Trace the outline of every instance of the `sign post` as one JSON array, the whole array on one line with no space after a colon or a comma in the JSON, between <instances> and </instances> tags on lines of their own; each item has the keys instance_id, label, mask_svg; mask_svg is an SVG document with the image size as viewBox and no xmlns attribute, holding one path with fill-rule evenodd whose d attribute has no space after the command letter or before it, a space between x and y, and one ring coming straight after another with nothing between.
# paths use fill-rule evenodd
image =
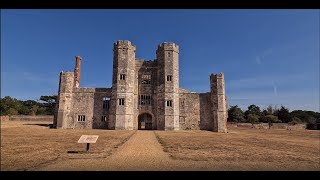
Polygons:
<instances>
[{"instance_id":1,"label":"sign post","mask_svg":"<svg viewBox=\"0 0 320 180\"><path fill-rule=\"evenodd\" d=\"M99 136L97 135L82 135L78 141L78 143L87 143L86 150L87 153L89 153L90 143L96 143L97 140Z\"/></svg>"},{"instance_id":2,"label":"sign post","mask_svg":"<svg viewBox=\"0 0 320 180\"><path fill-rule=\"evenodd\" d=\"M91 143L87 143L86 152L88 153L89 152L90 144Z\"/></svg>"}]
</instances>

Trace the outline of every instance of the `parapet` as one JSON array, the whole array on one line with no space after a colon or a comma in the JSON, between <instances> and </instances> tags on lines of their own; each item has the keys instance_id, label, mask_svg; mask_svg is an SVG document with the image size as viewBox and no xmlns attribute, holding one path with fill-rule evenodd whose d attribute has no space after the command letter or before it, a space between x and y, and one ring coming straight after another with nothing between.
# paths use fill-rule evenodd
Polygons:
<instances>
[{"instance_id":1,"label":"parapet","mask_svg":"<svg viewBox=\"0 0 320 180\"><path fill-rule=\"evenodd\" d=\"M164 42L158 45L158 47L157 52L163 50L171 50L176 52L179 53L179 46L176 44L172 42Z\"/></svg>"},{"instance_id":2,"label":"parapet","mask_svg":"<svg viewBox=\"0 0 320 180\"><path fill-rule=\"evenodd\" d=\"M126 40L119 40L115 42L114 45L114 49L132 49L136 50L136 46L131 43L130 41Z\"/></svg>"},{"instance_id":3,"label":"parapet","mask_svg":"<svg viewBox=\"0 0 320 180\"><path fill-rule=\"evenodd\" d=\"M74 76L74 72L70 72L70 71L65 72L61 71L60 74L62 76L67 76L71 77L72 76L73 77Z\"/></svg>"},{"instance_id":4,"label":"parapet","mask_svg":"<svg viewBox=\"0 0 320 180\"><path fill-rule=\"evenodd\" d=\"M216 74L211 73L210 78L210 82L213 83L217 82L217 79L224 79L224 75L221 71L220 73Z\"/></svg>"},{"instance_id":5,"label":"parapet","mask_svg":"<svg viewBox=\"0 0 320 180\"><path fill-rule=\"evenodd\" d=\"M219 79L224 78L224 74L221 72L217 74L215 74L211 73L210 78L210 79L214 78L218 78Z\"/></svg>"}]
</instances>

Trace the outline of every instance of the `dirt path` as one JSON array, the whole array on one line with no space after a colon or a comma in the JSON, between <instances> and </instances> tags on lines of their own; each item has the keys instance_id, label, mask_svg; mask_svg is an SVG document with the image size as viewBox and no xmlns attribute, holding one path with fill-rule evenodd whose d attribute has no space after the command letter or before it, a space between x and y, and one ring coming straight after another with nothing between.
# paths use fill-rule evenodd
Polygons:
<instances>
[{"instance_id":1,"label":"dirt path","mask_svg":"<svg viewBox=\"0 0 320 180\"><path fill-rule=\"evenodd\" d=\"M110 156L106 158L94 159L73 159L63 160L58 161L39 169L42 170L169 170L168 164L172 164L171 160L168 155L164 152L162 146L159 144L153 131L137 131L128 141L121 146L119 148L115 153Z\"/></svg>"}]
</instances>

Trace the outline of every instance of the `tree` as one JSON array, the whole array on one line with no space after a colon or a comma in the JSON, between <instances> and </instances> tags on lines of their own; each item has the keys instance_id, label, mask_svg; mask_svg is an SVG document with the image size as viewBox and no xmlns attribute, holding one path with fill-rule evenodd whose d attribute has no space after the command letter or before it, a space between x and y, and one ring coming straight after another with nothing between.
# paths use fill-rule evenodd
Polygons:
<instances>
[{"instance_id":1,"label":"tree","mask_svg":"<svg viewBox=\"0 0 320 180\"><path fill-rule=\"evenodd\" d=\"M35 116L39 108L39 106L37 105L33 105L31 108L31 115Z\"/></svg>"},{"instance_id":2,"label":"tree","mask_svg":"<svg viewBox=\"0 0 320 180\"><path fill-rule=\"evenodd\" d=\"M287 123L291 121L291 118L288 108L287 108L282 105L280 109L276 112L275 113L275 114L282 122Z\"/></svg>"},{"instance_id":3,"label":"tree","mask_svg":"<svg viewBox=\"0 0 320 180\"><path fill-rule=\"evenodd\" d=\"M42 104L46 107L47 110L46 113L49 115L53 115L55 110L55 106L57 101L57 95L53 95L51 96L41 96L40 99L41 100L45 102L45 103Z\"/></svg>"},{"instance_id":4,"label":"tree","mask_svg":"<svg viewBox=\"0 0 320 180\"><path fill-rule=\"evenodd\" d=\"M41 95L40 100L44 101L49 104L55 104L57 99L57 95L52 95L54 96L42 96Z\"/></svg>"},{"instance_id":5,"label":"tree","mask_svg":"<svg viewBox=\"0 0 320 180\"><path fill-rule=\"evenodd\" d=\"M228 121L235 122L245 122L244 115L243 111L236 105L237 106L231 106L228 111Z\"/></svg>"},{"instance_id":6,"label":"tree","mask_svg":"<svg viewBox=\"0 0 320 180\"><path fill-rule=\"evenodd\" d=\"M295 110L290 113L291 118L292 117L296 117L300 119L302 121L300 122L314 123L315 121L315 119L320 119L320 113L318 112L308 111L296 110Z\"/></svg>"},{"instance_id":7,"label":"tree","mask_svg":"<svg viewBox=\"0 0 320 180\"><path fill-rule=\"evenodd\" d=\"M252 125L258 122L259 118L260 117L254 114L248 114L248 118L247 119Z\"/></svg>"},{"instance_id":8,"label":"tree","mask_svg":"<svg viewBox=\"0 0 320 180\"><path fill-rule=\"evenodd\" d=\"M263 110L262 114L259 119L260 122L268 123L268 119L265 117L268 115L274 115L275 112L277 112L277 108L276 107L272 107L272 105L268 105L268 106L267 108ZM277 122L279 122L278 120Z\"/></svg>"},{"instance_id":9,"label":"tree","mask_svg":"<svg viewBox=\"0 0 320 180\"><path fill-rule=\"evenodd\" d=\"M297 117L293 117L292 120L287 124L293 125L301 123L301 119Z\"/></svg>"},{"instance_id":10,"label":"tree","mask_svg":"<svg viewBox=\"0 0 320 180\"><path fill-rule=\"evenodd\" d=\"M245 111L245 117L249 122L248 117L249 114L253 114L256 115L259 119L262 114L259 106L253 105L253 104L249 106L247 111Z\"/></svg>"},{"instance_id":11,"label":"tree","mask_svg":"<svg viewBox=\"0 0 320 180\"><path fill-rule=\"evenodd\" d=\"M266 121L268 122L269 128L270 129L273 124L274 123L278 122L278 117L273 115L268 115L266 116L265 117Z\"/></svg>"},{"instance_id":12,"label":"tree","mask_svg":"<svg viewBox=\"0 0 320 180\"><path fill-rule=\"evenodd\" d=\"M6 114L9 115L17 115L18 113L18 111L17 110L13 108L9 108Z\"/></svg>"},{"instance_id":13,"label":"tree","mask_svg":"<svg viewBox=\"0 0 320 180\"><path fill-rule=\"evenodd\" d=\"M12 98L9 96L5 96L5 97L0 99L0 107L1 115L15 114L16 114L16 110L17 112L20 106L20 102L17 99L13 98Z\"/></svg>"}]
</instances>

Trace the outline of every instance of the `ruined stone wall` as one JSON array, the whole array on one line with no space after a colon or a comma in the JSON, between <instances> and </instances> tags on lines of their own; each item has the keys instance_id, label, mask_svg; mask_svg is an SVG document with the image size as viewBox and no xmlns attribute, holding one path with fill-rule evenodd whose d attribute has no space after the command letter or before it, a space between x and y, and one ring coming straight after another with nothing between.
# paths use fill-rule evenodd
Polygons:
<instances>
[{"instance_id":1,"label":"ruined stone wall","mask_svg":"<svg viewBox=\"0 0 320 180\"><path fill-rule=\"evenodd\" d=\"M210 98L210 93L201 93L199 94L200 106L200 129L203 130L208 130L212 131L213 129L213 125L212 108L212 104Z\"/></svg>"},{"instance_id":2,"label":"ruined stone wall","mask_svg":"<svg viewBox=\"0 0 320 180\"><path fill-rule=\"evenodd\" d=\"M250 123L242 123L228 122L228 127L234 127L247 128L264 129L269 129L269 124L267 123L261 123L253 124L253 125ZM287 123L273 123L273 126L272 124L271 129L278 129L295 130L305 130L306 128L306 124L301 124L291 125Z\"/></svg>"},{"instance_id":3,"label":"ruined stone wall","mask_svg":"<svg viewBox=\"0 0 320 180\"><path fill-rule=\"evenodd\" d=\"M69 122L68 126L71 128L75 128L77 129L82 128L107 129L109 120L108 116L109 116L108 110L103 108L103 97L111 97L111 88L78 88L74 90L73 96L72 107L73 107L72 112L69 117ZM78 115L85 115L85 121L78 121ZM102 121L102 115L107 117L106 121Z\"/></svg>"},{"instance_id":4,"label":"ruined stone wall","mask_svg":"<svg viewBox=\"0 0 320 180\"><path fill-rule=\"evenodd\" d=\"M0 117L1 121L9 121L9 116L5 115L1 116Z\"/></svg>"},{"instance_id":5,"label":"ruined stone wall","mask_svg":"<svg viewBox=\"0 0 320 180\"><path fill-rule=\"evenodd\" d=\"M180 93L180 98L179 96L180 102L180 117L179 115L180 130L196 130L200 129L200 95L197 93Z\"/></svg>"},{"instance_id":6,"label":"ruined stone wall","mask_svg":"<svg viewBox=\"0 0 320 180\"><path fill-rule=\"evenodd\" d=\"M11 117L7 116L8 118L8 120L13 121L51 121L52 123L53 119L53 116L51 115L38 115L34 116L30 115L12 115Z\"/></svg>"},{"instance_id":7,"label":"ruined stone wall","mask_svg":"<svg viewBox=\"0 0 320 180\"><path fill-rule=\"evenodd\" d=\"M180 115L179 119L180 127L181 130L212 130L213 125L211 109L210 93L196 93L180 92Z\"/></svg>"}]
</instances>

